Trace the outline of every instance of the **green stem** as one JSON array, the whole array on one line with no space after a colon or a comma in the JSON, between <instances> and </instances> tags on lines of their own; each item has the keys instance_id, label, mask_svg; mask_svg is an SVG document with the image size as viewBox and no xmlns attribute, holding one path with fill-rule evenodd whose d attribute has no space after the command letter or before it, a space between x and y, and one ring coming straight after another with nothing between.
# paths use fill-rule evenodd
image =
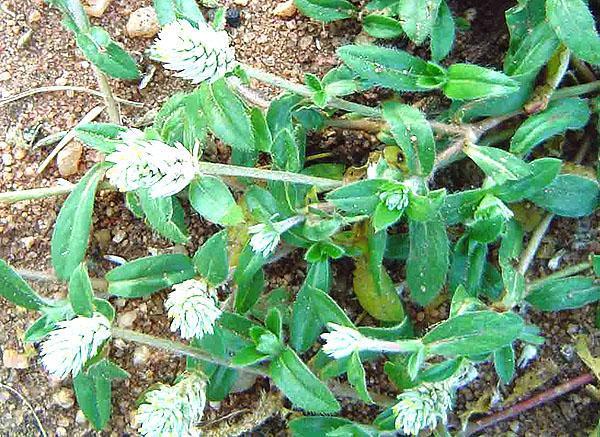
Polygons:
<instances>
[{"instance_id":1,"label":"green stem","mask_svg":"<svg viewBox=\"0 0 600 437\"><path fill-rule=\"evenodd\" d=\"M39 188L0 193L0 204L4 203L9 204L21 201L40 199L68 194L74 189L76 185L72 184L73 185L57 186L43 188ZM99 185L99 190L106 190L111 191L115 188L105 182Z\"/></svg>"},{"instance_id":2,"label":"green stem","mask_svg":"<svg viewBox=\"0 0 600 437\"><path fill-rule=\"evenodd\" d=\"M565 268L561 270L546 276L545 277L530 281L527 286L527 291L530 292L534 290L539 288L549 281L550 281L567 277L572 276L592 268L592 263L589 261L585 261Z\"/></svg>"},{"instance_id":3,"label":"green stem","mask_svg":"<svg viewBox=\"0 0 600 437\"><path fill-rule=\"evenodd\" d=\"M209 354L203 350L183 343L161 338L131 330L114 327L112 327L112 337L161 349L178 355L182 355L206 361L223 366L260 376L267 377L268 375L267 370L256 367L244 367L235 365L224 359Z\"/></svg>"},{"instance_id":4,"label":"green stem","mask_svg":"<svg viewBox=\"0 0 600 437\"><path fill-rule=\"evenodd\" d=\"M323 191L334 189L343 185L342 181L331 179L311 176L298 173L263 169L216 163L200 162L198 165L199 170L202 174L218 176L224 176L245 177L257 179L269 180L293 183L308 185L312 185Z\"/></svg>"},{"instance_id":5,"label":"green stem","mask_svg":"<svg viewBox=\"0 0 600 437\"><path fill-rule=\"evenodd\" d=\"M119 107L115 99L106 75L96 67L94 67L94 71L100 91L101 91L105 101L109 118L112 123L120 125L121 123L121 117Z\"/></svg>"},{"instance_id":6,"label":"green stem","mask_svg":"<svg viewBox=\"0 0 600 437\"><path fill-rule=\"evenodd\" d=\"M533 260L538 249L555 215L549 212L542 220L532 234L527 246L521 255L519 264L517 270L520 273L524 276Z\"/></svg>"},{"instance_id":7,"label":"green stem","mask_svg":"<svg viewBox=\"0 0 600 437\"><path fill-rule=\"evenodd\" d=\"M570 97L574 97L595 92L600 90L600 79L595 81L580 85L562 88L559 89L554 92L550 100L556 100Z\"/></svg>"},{"instance_id":8,"label":"green stem","mask_svg":"<svg viewBox=\"0 0 600 437\"><path fill-rule=\"evenodd\" d=\"M313 93L308 87L288 80L276 75L264 71L245 64L240 64L249 77L255 78L260 81L280 88L305 97L312 97ZM381 108L375 108L334 97L329 100L328 106L369 117L381 117Z\"/></svg>"}]
</instances>

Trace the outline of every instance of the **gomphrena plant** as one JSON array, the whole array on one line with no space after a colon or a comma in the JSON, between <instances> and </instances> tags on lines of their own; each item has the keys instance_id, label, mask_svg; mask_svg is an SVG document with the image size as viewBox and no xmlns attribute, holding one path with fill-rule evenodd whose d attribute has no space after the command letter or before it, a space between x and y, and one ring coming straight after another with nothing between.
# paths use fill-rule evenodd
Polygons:
<instances>
[{"instance_id":1,"label":"gomphrena plant","mask_svg":"<svg viewBox=\"0 0 600 437\"><path fill-rule=\"evenodd\" d=\"M224 400L242 371L270 378L294 408L307 414L289 423L294 435L376 435L444 430L458 389L477 377L477 365L492 361L501 383L509 383L515 374L515 344L524 343L528 361L544 341L540 329L527 321L527 312L572 310L600 300L600 259L597 255L540 279L527 280L526 272L553 217L582 217L594 214L600 202L598 172L583 164L590 142L586 137L597 135L600 82L575 83L568 66L600 65L600 42L591 13L583 0L523 0L505 13L511 41L502 72L462 62L444 66L438 63L450 51L454 35L453 20L445 0L373 0L363 21L368 33L380 38L407 37L419 45L430 39L431 61L397 49L374 45L345 45L336 51L342 63L320 78L309 73L301 85L238 62L222 22L221 10L209 24L193 0L154 0L162 30L146 54L197 87L169 98L148 128L139 131L113 122L78 125L77 137L106 156L72 187L29 190L0 194L0 202L13 202L70 192L57 217L50 249L57 278L68 283L68 299L55 301L40 297L6 262L0 262L0 293L10 302L41 314L25 335L25 341L40 343L41 361L51 375L72 380L80 408L96 429L104 428L111 414L111 380L129 376L110 360L109 345L114 338L143 343L188 356L187 370L175 381L154 386L139 401L137 420L140 433L147 436L195 435L207 400ZM112 303L94 293L85 258L97 190L121 190L127 207L157 233L178 244L191 241L183 216L191 210L220 227L193 255L165 254L128 261L105 274L106 296L134 299L171 288L164 306L181 343L115 327ZM78 0L50 0L64 15L64 25L75 34L79 48L101 72L123 79L136 79L139 74L134 60L100 28L91 26ZM313 163L306 158L306 134L333 127L374 132L382 143L362 167L349 172L338 163ZM330 295L333 261L344 257L354 260L353 294L374 323L359 327ZM305 281L294 296L282 288L266 293L263 266L292 252L301 250L308 266ZM470 158L483 173L481 187L452 192L438 185L436 175L452 163ZM325 22L354 15L354 6L345 0L296 0L301 11ZM367 388L363 362L380 360L387 376L398 389L398 399L388 404ZM450 300L448 318L422 332L414 329L404 305L437 305ZM380 403L382 413L369 425L338 417L340 396L352 396L367 404ZM400 100L402 92L441 92L452 103L435 119ZM395 96L373 108L343 98L377 88L393 90ZM214 138L232 148L229 164L205 161L202 152ZM285 90L269 103L249 89L249 77ZM525 206L546 212L527 239L519 215ZM542 144L568 133L577 150L575 154ZM394 283L383 261L405 268L402 284ZM352 391L328 383L345 374ZM107 104L118 121L118 108L108 89Z\"/></svg>"}]
</instances>

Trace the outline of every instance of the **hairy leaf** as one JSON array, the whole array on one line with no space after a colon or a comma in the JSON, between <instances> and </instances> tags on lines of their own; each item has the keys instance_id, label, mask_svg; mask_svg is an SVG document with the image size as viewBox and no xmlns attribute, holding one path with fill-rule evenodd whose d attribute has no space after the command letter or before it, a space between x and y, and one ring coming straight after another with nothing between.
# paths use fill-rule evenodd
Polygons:
<instances>
[{"instance_id":1,"label":"hairy leaf","mask_svg":"<svg viewBox=\"0 0 600 437\"><path fill-rule=\"evenodd\" d=\"M562 174L558 176L548 185L539 192L527 198L537 205L549 211L561 216L568 217L580 217L589 215L595 211L600 204L600 188L597 181L585 177L569 174Z\"/></svg>"},{"instance_id":2,"label":"hairy leaf","mask_svg":"<svg viewBox=\"0 0 600 437\"><path fill-rule=\"evenodd\" d=\"M452 99L459 100L467 100L502 96L510 94L519 89L519 83L500 72L475 65L467 64L453 64L448 69L446 82L442 88L445 95Z\"/></svg>"}]
</instances>

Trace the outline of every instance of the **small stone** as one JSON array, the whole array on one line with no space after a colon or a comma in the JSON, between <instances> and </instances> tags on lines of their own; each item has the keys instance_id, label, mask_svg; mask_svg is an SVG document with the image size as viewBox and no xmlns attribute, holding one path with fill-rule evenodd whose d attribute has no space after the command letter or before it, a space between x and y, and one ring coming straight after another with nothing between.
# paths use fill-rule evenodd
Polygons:
<instances>
[{"instance_id":1,"label":"small stone","mask_svg":"<svg viewBox=\"0 0 600 437\"><path fill-rule=\"evenodd\" d=\"M64 86L67 84L68 80L66 77L62 76L55 81L55 84L58 86Z\"/></svg>"},{"instance_id":2,"label":"small stone","mask_svg":"<svg viewBox=\"0 0 600 437\"><path fill-rule=\"evenodd\" d=\"M31 29L27 29L19 38L17 42L17 48L22 49L26 47L30 44L33 34L33 30Z\"/></svg>"},{"instance_id":3,"label":"small stone","mask_svg":"<svg viewBox=\"0 0 600 437\"><path fill-rule=\"evenodd\" d=\"M32 24L37 22L41 20L42 16L39 10L35 9L33 9L29 14L27 19L28 23Z\"/></svg>"},{"instance_id":4,"label":"small stone","mask_svg":"<svg viewBox=\"0 0 600 437\"><path fill-rule=\"evenodd\" d=\"M234 0L234 4L244 7L248 5L249 1L250 0Z\"/></svg>"},{"instance_id":5,"label":"small stone","mask_svg":"<svg viewBox=\"0 0 600 437\"><path fill-rule=\"evenodd\" d=\"M0 82L6 81L10 80L12 76L11 75L8 71L0 73Z\"/></svg>"},{"instance_id":6,"label":"small stone","mask_svg":"<svg viewBox=\"0 0 600 437\"><path fill-rule=\"evenodd\" d=\"M88 15L94 17L98 17L102 16L112 0L84 0L83 5L85 10Z\"/></svg>"},{"instance_id":7,"label":"small stone","mask_svg":"<svg viewBox=\"0 0 600 437\"><path fill-rule=\"evenodd\" d=\"M20 147L15 149L14 154L15 159L19 160L23 159L26 155L26 150L23 148Z\"/></svg>"},{"instance_id":8,"label":"small stone","mask_svg":"<svg viewBox=\"0 0 600 437\"><path fill-rule=\"evenodd\" d=\"M284 18L292 18L297 12L297 8L295 5L294 0L288 0L278 4L272 11L273 15L278 16Z\"/></svg>"},{"instance_id":9,"label":"small stone","mask_svg":"<svg viewBox=\"0 0 600 437\"><path fill-rule=\"evenodd\" d=\"M30 250L33 246L35 242L35 237L31 236L29 236L21 239L21 241L23 245L26 250Z\"/></svg>"},{"instance_id":10,"label":"small stone","mask_svg":"<svg viewBox=\"0 0 600 437\"><path fill-rule=\"evenodd\" d=\"M6 166L10 166L13 164L14 160L12 155L8 153L4 153L3 155L2 153L2 163Z\"/></svg>"},{"instance_id":11,"label":"small stone","mask_svg":"<svg viewBox=\"0 0 600 437\"><path fill-rule=\"evenodd\" d=\"M9 392L5 390L1 390L3 391L0 391L0 403L2 403L7 402L10 398L11 396Z\"/></svg>"},{"instance_id":12,"label":"small stone","mask_svg":"<svg viewBox=\"0 0 600 437\"><path fill-rule=\"evenodd\" d=\"M77 424L81 425L85 425L87 422L87 420L82 410L78 410L76 414L75 420Z\"/></svg>"},{"instance_id":13,"label":"small stone","mask_svg":"<svg viewBox=\"0 0 600 437\"><path fill-rule=\"evenodd\" d=\"M139 346L134 350L133 355L132 361L134 366L140 366L146 364L150 356L150 350L147 346L141 345L143 346Z\"/></svg>"},{"instance_id":14,"label":"small stone","mask_svg":"<svg viewBox=\"0 0 600 437\"><path fill-rule=\"evenodd\" d=\"M62 177L66 177L74 174L78 172L79 163L83 152L83 148L80 142L73 141L69 144L62 150L58 153L57 158L57 164L59 172Z\"/></svg>"},{"instance_id":15,"label":"small stone","mask_svg":"<svg viewBox=\"0 0 600 437\"><path fill-rule=\"evenodd\" d=\"M113 242L118 244L122 242L126 237L126 235L125 231L121 230L117 230L116 232L115 230L112 240Z\"/></svg>"},{"instance_id":16,"label":"small stone","mask_svg":"<svg viewBox=\"0 0 600 437\"><path fill-rule=\"evenodd\" d=\"M149 38L154 36L160 31L160 27L157 15L153 7L143 7L133 12L129 18L126 27L127 32L130 37L142 37Z\"/></svg>"},{"instance_id":17,"label":"small stone","mask_svg":"<svg viewBox=\"0 0 600 437\"><path fill-rule=\"evenodd\" d=\"M13 349L4 349L3 354L3 363L4 367L14 369L25 369L29 368L29 362L28 357L24 354L20 353Z\"/></svg>"},{"instance_id":18,"label":"small stone","mask_svg":"<svg viewBox=\"0 0 600 437\"><path fill-rule=\"evenodd\" d=\"M61 388L58 392L53 395L53 401L63 409L67 409L71 408L74 404L75 400L74 401L73 390L66 388Z\"/></svg>"},{"instance_id":19,"label":"small stone","mask_svg":"<svg viewBox=\"0 0 600 437\"><path fill-rule=\"evenodd\" d=\"M127 328L131 327L135 321L137 317L137 311L133 310L132 311L128 311L123 313L118 316L118 320L117 322L120 327Z\"/></svg>"},{"instance_id":20,"label":"small stone","mask_svg":"<svg viewBox=\"0 0 600 437\"><path fill-rule=\"evenodd\" d=\"M299 47L304 50L308 49L313 43L313 37L310 35L305 35L307 36L303 36L299 41Z\"/></svg>"},{"instance_id":21,"label":"small stone","mask_svg":"<svg viewBox=\"0 0 600 437\"><path fill-rule=\"evenodd\" d=\"M55 436L58 437L67 437L68 435L68 434L67 430L63 427L60 426L56 428L55 432Z\"/></svg>"}]
</instances>

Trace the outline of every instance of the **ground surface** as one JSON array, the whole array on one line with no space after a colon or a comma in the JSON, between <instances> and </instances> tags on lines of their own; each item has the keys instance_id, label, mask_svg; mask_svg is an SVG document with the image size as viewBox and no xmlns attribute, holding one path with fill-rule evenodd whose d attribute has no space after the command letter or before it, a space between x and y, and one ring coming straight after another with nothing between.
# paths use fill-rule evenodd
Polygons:
<instances>
[{"instance_id":1,"label":"ground surface","mask_svg":"<svg viewBox=\"0 0 600 437\"><path fill-rule=\"evenodd\" d=\"M58 14L38 0L0 1L0 98L38 86L69 84L96 88L90 65L76 51L72 38L60 28ZM24 346L20 339L35 317L4 302L0 317L0 346L4 352L11 349L30 356L27 369L0 368L0 436L33 436L40 433L29 403L48 435L73 436L93 434L74 403L68 384L49 380L37 362L35 348ZM240 60L298 81L304 72L323 73L336 64L334 48L353 41L360 27L351 22L323 26L299 16L286 20L271 15L276 0L251 0L241 9L241 27L228 29L234 39ZM52 148L31 149L28 134L39 126L39 137L69 128L101 101L85 94L46 93L0 107L0 191L55 185L61 178L54 163L38 176L35 170ZM120 194L105 193L98 196L89 253L93 275L101 276L110 266L102 257L111 254L131 259L159 252L184 251L191 254L216 229L196 216L189 218L192 242L185 247L175 247L150 232L124 208ZM0 206L0 256L18 268L50 271L49 244L53 224L63 198ZM111 355L132 374L130 379L115 384L114 415L105 436L134 434L130 415L136 398L151 382L170 381L183 366L183 359L115 340ZM576 334L598 335L593 325L594 307L578 311L567 311L556 315L531 317L550 341L542 347L540 359L525 372L544 376L542 387L552 386L586 370L571 349ZM598 403L587 391L581 390L487 431L486 435L583 435L598 419ZM451 1L453 12L462 16L475 10L471 31L459 34L453 60L497 67L508 42L502 14L512 1ZM253 411L277 410L277 397L264 398L258 408L259 396L269 390L268 381L259 381L250 389L208 409L205 420L215 435L232 435L231 429L213 430L226 424L261 422L266 417L247 416ZM564 266L581 259L592 250L598 252L598 217L590 220L556 220L545 243L547 254L565 249ZM127 123L134 124L176 90L188 87L158 68L152 82L141 92L135 84L113 82L116 95L145 103L144 109L123 108ZM116 301L121 325L157 335L170 336L162 304L164 293L145 300ZM150 0L113 0L102 19L94 19L137 56L144 70L151 65L142 53L149 40L127 38L124 28L130 11L151 4ZM373 143L370 136L331 131L310 141L312 152L331 150L341 162L360 165ZM296 292L306 269L299 256L268 268L271 288L283 285ZM355 318L360 312L352 297L348 263L336 265L336 287L332 295L344 304ZM496 376L489 371L463 392L459 401L460 410L496 385ZM457 186L467 186L475 169L459 164L450 169L444 177ZM256 435L282 435L286 420L276 415L251 434ZM356 420L368 421L377 411L360 405L345 404L344 412ZM376 365L369 370L369 386L385 393L391 386ZM415 319L423 326L444 316L444 307L423 312L413 311ZM86 150L78 173L68 179L74 183L99 157ZM66 290L59 285L37 284L36 288L48 296L62 296ZM547 272L545 260L537 260L532 275ZM422 100L422 105L437 105L440 99ZM24 36L31 30L30 40L23 44ZM374 103L381 95L366 96ZM502 390L511 394L512 386Z\"/></svg>"}]
</instances>

